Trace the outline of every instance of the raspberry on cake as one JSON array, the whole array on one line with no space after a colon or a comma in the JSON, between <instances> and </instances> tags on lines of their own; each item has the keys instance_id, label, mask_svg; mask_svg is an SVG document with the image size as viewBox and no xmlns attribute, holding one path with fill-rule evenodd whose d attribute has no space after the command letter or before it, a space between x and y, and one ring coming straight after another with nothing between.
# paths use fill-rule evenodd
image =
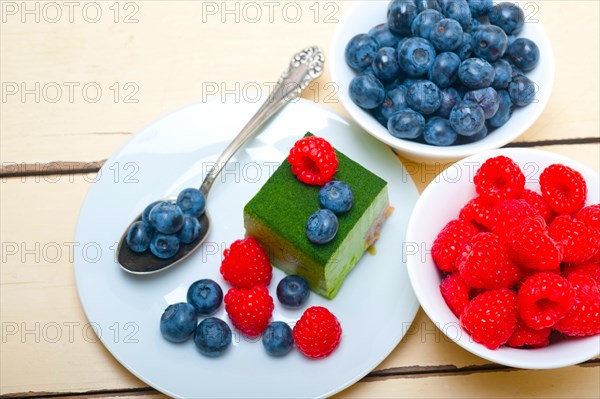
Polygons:
<instances>
[{"instance_id":1,"label":"raspberry on cake","mask_svg":"<svg viewBox=\"0 0 600 399\"><path fill-rule=\"evenodd\" d=\"M354 203L349 211L337 217L339 225L336 235L330 242L323 244L314 244L308 238L306 232L306 221L319 207L319 186L302 182L295 176L293 168L287 158L255 196L244 207L244 223L247 235L255 238L262 246L273 264L288 274L296 274L305 278L313 291L329 299L335 297L345 278L360 259L365 251L377 238L382 224L390 211L387 187L387 182L366 169L336 149L335 153L338 163L334 178L344 182L351 187L354 195Z\"/></svg>"}]
</instances>

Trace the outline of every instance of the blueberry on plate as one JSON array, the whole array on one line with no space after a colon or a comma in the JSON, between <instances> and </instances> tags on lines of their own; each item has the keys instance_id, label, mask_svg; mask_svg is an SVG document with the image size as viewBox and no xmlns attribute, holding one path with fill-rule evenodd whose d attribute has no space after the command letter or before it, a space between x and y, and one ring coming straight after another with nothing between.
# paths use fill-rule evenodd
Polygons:
<instances>
[{"instance_id":1,"label":"blueberry on plate","mask_svg":"<svg viewBox=\"0 0 600 399\"><path fill-rule=\"evenodd\" d=\"M493 62L501 58L505 54L508 44L508 39L504 31L496 26L490 25L484 25L472 33L472 50L474 55L489 62Z\"/></svg>"},{"instance_id":2,"label":"blueberry on plate","mask_svg":"<svg viewBox=\"0 0 600 399\"><path fill-rule=\"evenodd\" d=\"M479 132L485 125L485 115L483 109L478 105L471 102L463 101L455 106L450 113L450 123L455 132L464 136L472 136Z\"/></svg>"},{"instance_id":3,"label":"blueberry on plate","mask_svg":"<svg viewBox=\"0 0 600 399\"><path fill-rule=\"evenodd\" d=\"M161 202L152 208L149 214L149 222L158 232L166 234L173 234L179 231L183 225L184 219L184 214L177 204L170 202Z\"/></svg>"},{"instance_id":4,"label":"blueberry on plate","mask_svg":"<svg viewBox=\"0 0 600 399\"><path fill-rule=\"evenodd\" d=\"M494 116L487 121L488 125L492 128L498 128L504 125L510 118L512 114L512 104L509 93L505 90L499 90L498 93L498 98L499 106L497 111Z\"/></svg>"},{"instance_id":5,"label":"blueberry on plate","mask_svg":"<svg viewBox=\"0 0 600 399\"><path fill-rule=\"evenodd\" d=\"M399 36L408 36L411 32L411 25L417 14L417 8L414 0L394 0L388 5L387 20L389 28L393 33Z\"/></svg>"},{"instance_id":6,"label":"blueberry on plate","mask_svg":"<svg viewBox=\"0 0 600 399\"><path fill-rule=\"evenodd\" d=\"M389 82L398 78L402 72L398 62L396 50L390 47L384 47L379 49L375 56L372 64L372 68L375 76L377 78L382 82Z\"/></svg>"},{"instance_id":7,"label":"blueberry on plate","mask_svg":"<svg viewBox=\"0 0 600 399\"><path fill-rule=\"evenodd\" d=\"M435 50L428 40L417 37L413 37L405 40L400 43L398 49L398 60L403 71L411 77L418 77L427 73L434 61L436 56Z\"/></svg>"},{"instance_id":8,"label":"blueberry on plate","mask_svg":"<svg viewBox=\"0 0 600 399\"><path fill-rule=\"evenodd\" d=\"M262 338L263 345L268 354L274 356L283 356L290 352L293 346L294 342L292 330L288 324L280 321L276 321L269 324L264 331Z\"/></svg>"},{"instance_id":9,"label":"blueberry on plate","mask_svg":"<svg viewBox=\"0 0 600 399\"><path fill-rule=\"evenodd\" d=\"M189 244L196 240L200 236L201 224L198 219L192 216L186 215L185 214L183 226L177 234L177 237L181 243L185 244Z\"/></svg>"},{"instance_id":10,"label":"blueberry on plate","mask_svg":"<svg viewBox=\"0 0 600 399\"><path fill-rule=\"evenodd\" d=\"M472 48L471 41L472 43L472 38L471 34L464 32L463 35L461 43L457 49L456 48L455 52L459 57L463 61L467 59L472 57Z\"/></svg>"},{"instance_id":11,"label":"blueberry on plate","mask_svg":"<svg viewBox=\"0 0 600 399\"><path fill-rule=\"evenodd\" d=\"M352 190L349 185L342 181L333 180L333 181L328 182L319 190L319 200L320 204L323 208L328 209L338 215L348 212L352 207L354 203L354 195Z\"/></svg>"},{"instance_id":12,"label":"blueberry on plate","mask_svg":"<svg viewBox=\"0 0 600 399\"><path fill-rule=\"evenodd\" d=\"M472 17L470 9L468 4L466 0L446 0L441 2L442 6L442 12L447 18L456 20L460 24L462 28L466 30L470 26Z\"/></svg>"},{"instance_id":13,"label":"blueberry on plate","mask_svg":"<svg viewBox=\"0 0 600 399\"><path fill-rule=\"evenodd\" d=\"M188 188L181 191L177 198L176 204L177 203L184 215L189 215L198 218L204 213L206 201L205 196L200 190L193 188Z\"/></svg>"},{"instance_id":14,"label":"blueberry on plate","mask_svg":"<svg viewBox=\"0 0 600 399\"><path fill-rule=\"evenodd\" d=\"M421 80L408 87L406 98L408 106L414 110L424 115L429 115L434 113L439 108L441 100L440 99L440 90L433 82L425 80Z\"/></svg>"},{"instance_id":15,"label":"blueberry on plate","mask_svg":"<svg viewBox=\"0 0 600 399\"><path fill-rule=\"evenodd\" d=\"M473 135L469 136L465 136L459 135L458 138L457 144L466 144L476 142L481 140L487 136L488 134L488 130L486 126L484 125L481 130Z\"/></svg>"},{"instance_id":16,"label":"blueberry on plate","mask_svg":"<svg viewBox=\"0 0 600 399\"><path fill-rule=\"evenodd\" d=\"M426 9L418 14L412 23L411 28L412 35L417 37L421 37L425 39L429 39L432 30L434 25L445 17L441 13L433 9Z\"/></svg>"},{"instance_id":17,"label":"blueberry on plate","mask_svg":"<svg viewBox=\"0 0 600 399\"><path fill-rule=\"evenodd\" d=\"M199 315L206 316L215 312L221 304L223 300L223 292L220 286L214 281L210 279L201 279L191 284L187 292L187 301L194 306Z\"/></svg>"},{"instance_id":18,"label":"blueberry on plate","mask_svg":"<svg viewBox=\"0 0 600 399\"><path fill-rule=\"evenodd\" d=\"M157 201L153 202L147 206L146 207L142 213L142 221L147 222L145 223L150 223L149 216L151 210L152 210L154 206L164 201Z\"/></svg>"},{"instance_id":19,"label":"blueberry on plate","mask_svg":"<svg viewBox=\"0 0 600 399\"><path fill-rule=\"evenodd\" d=\"M152 237L153 231L152 227L148 224L142 221L137 221L131 225L127 234L126 238L126 242L129 248L134 252L140 253L145 252L148 248Z\"/></svg>"},{"instance_id":20,"label":"blueberry on plate","mask_svg":"<svg viewBox=\"0 0 600 399\"><path fill-rule=\"evenodd\" d=\"M327 209L319 209L309 217L306 223L306 235L311 242L315 244L325 244L333 240L337 232L339 226L337 216L331 211Z\"/></svg>"},{"instance_id":21,"label":"blueberry on plate","mask_svg":"<svg viewBox=\"0 0 600 399\"><path fill-rule=\"evenodd\" d=\"M371 64L376 53L379 48L379 44L376 39L366 34L358 34L349 41L345 49L345 58L346 62L351 68L359 70L371 65Z\"/></svg>"},{"instance_id":22,"label":"blueberry on plate","mask_svg":"<svg viewBox=\"0 0 600 399\"><path fill-rule=\"evenodd\" d=\"M171 258L176 255L179 250L180 244L179 239L174 235L170 235L155 233L150 243L150 249L153 254L157 257L163 259L167 259Z\"/></svg>"},{"instance_id":23,"label":"blueberry on plate","mask_svg":"<svg viewBox=\"0 0 600 399\"><path fill-rule=\"evenodd\" d=\"M288 275L281 280L278 285L276 290L279 301L284 305L291 308L299 308L307 301L310 293L308 284L305 279L297 275Z\"/></svg>"},{"instance_id":24,"label":"blueberry on plate","mask_svg":"<svg viewBox=\"0 0 600 399\"><path fill-rule=\"evenodd\" d=\"M455 88L450 87L445 89L441 90L440 97L440 106L436 112L436 115L448 119L451 111L456 104L461 101L461 96Z\"/></svg>"},{"instance_id":25,"label":"blueberry on plate","mask_svg":"<svg viewBox=\"0 0 600 399\"><path fill-rule=\"evenodd\" d=\"M467 0L471 13L472 17L480 17L488 15L491 10L493 6L493 0Z\"/></svg>"},{"instance_id":26,"label":"blueberry on plate","mask_svg":"<svg viewBox=\"0 0 600 399\"><path fill-rule=\"evenodd\" d=\"M494 68L485 60L478 58L469 58L461 63L459 67L458 74L459 78L463 85L470 89L475 89L484 88L490 86L494 80L495 74Z\"/></svg>"},{"instance_id":27,"label":"blueberry on plate","mask_svg":"<svg viewBox=\"0 0 600 399\"><path fill-rule=\"evenodd\" d=\"M539 62L540 54L538 46L532 40L525 38L518 38L509 45L505 56L516 66L523 71L528 72L534 69Z\"/></svg>"},{"instance_id":28,"label":"blueberry on plate","mask_svg":"<svg viewBox=\"0 0 600 399\"><path fill-rule=\"evenodd\" d=\"M369 75L359 75L354 77L350 83L349 92L350 97L355 104L364 109L372 109L378 107L383 102L385 95L385 91L383 85L375 76Z\"/></svg>"},{"instance_id":29,"label":"blueberry on plate","mask_svg":"<svg viewBox=\"0 0 600 399\"><path fill-rule=\"evenodd\" d=\"M381 114L385 119L385 125L387 125L387 121L391 115L397 112L402 109L407 107L406 100L406 96L407 88L404 86L400 86L396 88L387 92L385 97L382 103L378 109L380 110Z\"/></svg>"},{"instance_id":30,"label":"blueberry on plate","mask_svg":"<svg viewBox=\"0 0 600 399\"><path fill-rule=\"evenodd\" d=\"M461 44L463 30L460 24L456 20L445 18L436 23L431 31L429 39L438 52L452 51L458 48Z\"/></svg>"},{"instance_id":31,"label":"blueberry on plate","mask_svg":"<svg viewBox=\"0 0 600 399\"><path fill-rule=\"evenodd\" d=\"M488 16L490 23L499 27L507 34L517 34L522 30L525 20L525 16L523 10L516 4L509 2L504 2L494 5Z\"/></svg>"},{"instance_id":32,"label":"blueberry on plate","mask_svg":"<svg viewBox=\"0 0 600 399\"><path fill-rule=\"evenodd\" d=\"M426 124L423 133L423 139L429 144L439 146L449 146L455 143L457 139L457 133L452 128L449 120L439 117L432 117Z\"/></svg>"},{"instance_id":33,"label":"blueberry on plate","mask_svg":"<svg viewBox=\"0 0 600 399\"><path fill-rule=\"evenodd\" d=\"M503 59L500 59L495 62L492 65L495 71L495 75L494 79L492 83L492 87L497 90L502 89L506 89L512 79L512 67L510 63Z\"/></svg>"},{"instance_id":34,"label":"blueberry on plate","mask_svg":"<svg viewBox=\"0 0 600 399\"><path fill-rule=\"evenodd\" d=\"M523 107L528 105L534 101L536 92L536 87L535 83L525 76L518 76L513 78L512 82L509 85L508 91L513 104L519 107Z\"/></svg>"},{"instance_id":35,"label":"blueberry on plate","mask_svg":"<svg viewBox=\"0 0 600 399\"><path fill-rule=\"evenodd\" d=\"M418 14L424 11L425 10L431 9L436 11L441 12L441 8L439 4L438 0L416 0L417 10Z\"/></svg>"},{"instance_id":36,"label":"blueberry on plate","mask_svg":"<svg viewBox=\"0 0 600 399\"><path fill-rule=\"evenodd\" d=\"M199 323L195 330L194 337L194 342L201 354L210 357L217 357L223 354L230 345L232 341L232 333L230 327L222 320L214 317L210 317Z\"/></svg>"},{"instance_id":37,"label":"blueberry on plate","mask_svg":"<svg viewBox=\"0 0 600 399\"><path fill-rule=\"evenodd\" d=\"M166 308L161 317L160 324L160 330L163 337L172 342L183 342L189 338L196 328L197 322L197 314L195 308L187 303L183 302L170 305Z\"/></svg>"},{"instance_id":38,"label":"blueberry on plate","mask_svg":"<svg viewBox=\"0 0 600 399\"><path fill-rule=\"evenodd\" d=\"M383 23L375 26L368 31L368 35L374 38L379 44L380 48L385 47L389 47L396 48L400 40L398 37L391 32L387 23Z\"/></svg>"},{"instance_id":39,"label":"blueberry on plate","mask_svg":"<svg viewBox=\"0 0 600 399\"><path fill-rule=\"evenodd\" d=\"M445 53L438 54L431 67L428 74L429 80L436 84L440 88L446 88L452 86L456 81L458 77L458 71L461 61L458 55L452 52L443 52Z\"/></svg>"},{"instance_id":40,"label":"blueberry on plate","mask_svg":"<svg viewBox=\"0 0 600 399\"><path fill-rule=\"evenodd\" d=\"M425 124L425 119L421 114L411 109L403 109L391 116L388 120L388 130L391 135L397 138L406 139L415 139L422 135Z\"/></svg>"},{"instance_id":41,"label":"blueberry on plate","mask_svg":"<svg viewBox=\"0 0 600 399\"><path fill-rule=\"evenodd\" d=\"M497 92L491 87L486 87L488 88L479 89L467 92L462 99L465 101L469 101L480 105L484 112L485 119L489 119L495 115L498 110L499 106L499 101Z\"/></svg>"}]
</instances>

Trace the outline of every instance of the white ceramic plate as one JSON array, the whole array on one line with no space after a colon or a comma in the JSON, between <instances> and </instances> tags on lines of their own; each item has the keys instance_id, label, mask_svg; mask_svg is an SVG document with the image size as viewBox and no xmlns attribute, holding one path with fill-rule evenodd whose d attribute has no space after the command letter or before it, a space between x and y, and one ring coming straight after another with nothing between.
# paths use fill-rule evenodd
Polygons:
<instances>
[{"instance_id":1,"label":"white ceramic plate","mask_svg":"<svg viewBox=\"0 0 600 399\"><path fill-rule=\"evenodd\" d=\"M554 60L550 43L540 23L534 14L528 15L523 30L517 37L525 37L535 41L540 50L540 61L537 67L526 75L537 84L537 90L535 102L522 109L516 109L511 118L506 124L478 142L448 147L438 147L396 138L371 115L354 104L349 96L348 89L349 83L356 74L346 64L344 54L346 45L351 38L360 33L365 33L377 24L386 22L386 14L389 1L370 0L368 1L359 1L347 12L337 28L332 41L329 59L332 79L338 86L338 96L342 104L354 120L370 134L383 142L396 149L408 158L418 161L453 161L483 151L499 148L512 141L525 132L538 118L548 103L554 82ZM520 3L521 7L526 7L525 3Z\"/></svg>"},{"instance_id":2,"label":"white ceramic plate","mask_svg":"<svg viewBox=\"0 0 600 399\"><path fill-rule=\"evenodd\" d=\"M472 156L456 163L444 171L424 190L413 211L407 233L408 270L413 287L421 305L430 318L447 336L465 349L487 360L513 367L532 369L545 369L563 367L576 364L600 355L600 336L563 339L544 348L526 350L507 347L491 350L473 341L471 337L461 329L459 321L445 303L439 290L442 274L435 265L428 251L440 230L451 220L457 218L460 210L469 200L476 197L473 176L483 162L491 157L502 155L512 158L521 168L526 178L526 187L539 193L539 175L550 164L561 163L571 167L580 172L586 180L588 188L587 206L599 202L600 186L598 174L581 164L566 157L545 151L517 148L496 150ZM439 202L440 198L446 199L441 207Z\"/></svg>"},{"instance_id":3,"label":"white ceramic plate","mask_svg":"<svg viewBox=\"0 0 600 399\"><path fill-rule=\"evenodd\" d=\"M398 344L419 307L409 281L401 248L410 214L419 195L413 182L391 150L333 112L308 101L301 100L285 107L264 130L232 159L213 187L207 202L214 228L202 249L171 270L151 276L136 276L125 273L114 261L115 244L130 221L151 201L176 194L183 188L199 186L206 170L257 109L261 103L212 102L193 105L168 115L140 131L103 166L99 179L91 188L81 209L75 241L87 247L86 251L75 251L75 273L80 299L89 320L97 329L103 343L119 362L146 383L172 397L211 398L274 397L278 398L325 397L344 389L376 367ZM174 345L163 339L159 331L160 316L168 304L185 301L188 285L201 278L215 279L226 291L228 287L219 273L222 252L231 242L244 236L243 207L261 187L295 142L308 131L326 138L337 148L389 182L390 202L397 208L384 226L375 257L367 253L348 277L336 298L331 302L312 293L308 305L327 306L339 319L343 328L342 344L329 358L317 361L306 359L296 349L284 358L269 358L260 342L250 342L235 333L233 345L223 357L213 359L202 356L191 341ZM303 312L284 309L276 299L275 288L284 273L274 268L274 277L270 287L276 306L272 319L293 323ZM222 305L216 316L229 322ZM116 179L114 169L122 171Z\"/></svg>"}]
</instances>

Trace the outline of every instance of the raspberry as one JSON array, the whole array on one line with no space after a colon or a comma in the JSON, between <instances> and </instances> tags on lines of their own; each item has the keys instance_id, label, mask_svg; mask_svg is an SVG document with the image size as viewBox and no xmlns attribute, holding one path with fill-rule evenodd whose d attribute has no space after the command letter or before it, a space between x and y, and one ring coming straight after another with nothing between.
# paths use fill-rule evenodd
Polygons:
<instances>
[{"instance_id":1,"label":"raspberry","mask_svg":"<svg viewBox=\"0 0 600 399\"><path fill-rule=\"evenodd\" d=\"M546 346L549 344L549 336L551 332L551 328L546 328L535 330L528 327L526 323L519 319L516 330L506 343L508 346L515 347L522 347L526 345L532 348L538 348Z\"/></svg>"},{"instance_id":2,"label":"raspberry","mask_svg":"<svg viewBox=\"0 0 600 399\"><path fill-rule=\"evenodd\" d=\"M476 191L483 199L493 204L498 203L503 200L517 198L524 188L525 182L525 178L518 165L509 158L504 156L497 156L486 160L478 170L474 176L474 180Z\"/></svg>"},{"instance_id":3,"label":"raspberry","mask_svg":"<svg viewBox=\"0 0 600 399\"><path fill-rule=\"evenodd\" d=\"M579 263L588 260L600 250L600 232L599 230L589 226L578 220L574 219L568 214L564 214L555 218L548 230L550 236L554 239L557 244L562 245L564 254L562 261L572 263Z\"/></svg>"},{"instance_id":4,"label":"raspberry","mask_svg":"<svg viewBox=\"0 0 600 399\"><path fill-rule=\"evenodd\" d=\"M517 325L517 317L516 294L512 291L505 288L487 291L474 298L464 309L460 317L460 321L463 327L472 337L474 341L484 345L490 349L495 349L507 342L514 332Z\"/></svg>"},{"instance_id":5,"label":"raspberry","mask_svg":"<svg viewBox=\"0 0 600 399\"><path fill-rule=\"evenodd\" d=\"M472 223L481 231L485 231L489 228L491 212L494 207L480 197L476 197L468 202L461 210L459 215L459 219L462 219Z\"/></svg>"},{"instance_id":6,"label":"raspberry","mask_svg":"<svg viewBox=\"0 0 600 399\"><path fill-rule=\"evenodd\" d=\"M531 328L537 330L551 327L568 314L573 304L574 298L574 292L570 283L558 274L545 272L541 272L529 277L522 285L518 293L518 309L521 319Z\"/></svg>"},{"instance_id":7,"label":"raspberry","mask_svg":"<svg viewBox=\"0 0 600 399\"><path fill-rule=\"evenodd\" d=\"M268 285L272 277L272 267L266 254L262 248L254 238L250 237L233 242L229 248L224 251L224 257L221 266L220 271L226 281L235 287L240 288L251 288L258 285Z\"/></svg>"},{"instance_id":8,"label":"raspberry","mask_svg":"<svg viewBox=\"0 0 600 399\"><path fill-rule=\"evenodd\" d=\"M579 220L589 226L600 230L600 204L595 204L583 208L576 213L575 219Z\"/></svg>"},{"instance_id":9,"label":"raspberry","mask_svg":"<svg viewBox=\"0 0 600 399\"><path fill-rule=\"evenodd\" d=\"M471 243L463 246L462 253L458 258L456 263L462 278L469 286L476 288L496 289L497 288L508 288L515 284L519 279L521 275L519 267L509 260L507 252L497 236L491 233L480 233L473 237Z\"/></svg>"},{"instance_id":10,"label":"raspberry","mask_svg":"<svg viewBox=\"0 0 600 399\"><path fill-rule=\"evenodd\" d=\"M524 189L518 199L522 200L526 202L536 210L544 219L547 224L550 224L555 215L554 211L552 209L546 202L542 196L536 192L528 189Z\"/></svg>"},{"instance_id":11,"label":"raspberry","mask_svg":"<svg viewBox=\"0 0 600 399\"><path fill-rule=\"evenodd\" d=\"M453 273L446 277L440 286L440 292L446 303L452 312L453 312L458 318L469 301L469 287L460 276L458 273Z\"/></svg>"},{"instance_id":12,"label":"raspberry","mask_svg":"<svg viewBox=\"0 0 600 399\"><path fill-rule=\"evenodd\" d=\"M489 226L491 231L497 235L502 240L506 240L506 238L510 232L514 227L519 225L521 221L527 218L532 218L537 215L537 211L529 204L522 200L506 200L495 206L491 213Z\"/></svg>"},{"instance_id":13,"label":"raspberry","mask_svg":"<svg viewBox=\"0 0 600 399\"><path fill-rule=\"evenodd\" d=\"M554 270L559 268L563 256L561 247L556 244L548 234L545 228L545 221L539 216L533 219L525 219L516 227L512 229L507 238L508 252L510 259L519 265L530 269L543 270Z\"/></svg>"},{"instance_id":14,"label":"raspberry","mask_svg":"<svg viewBox=\"0 0 600 399\"><path fill-rule=\"evenodd\" d=\"M314 306L307 309L293 328L293 337L298 348L305 356L315 359L327 357L337 348L341 340L342 331L341 326L338 320L328 309L318 306Z\"/></svg>"},{"instance_id":15,"label":"raspberry","mask_svg":"<svg viewBox=\"0 0 600 399\"><path fill-rule=\"evenodd\" d=\"M582 263L574 264L566 264L563 270L563 276L568 279L571 275L576 274L581 274L589 276L593 279L600 285L600 263L592 261Z\"/></svg>"},{"instance_id":16,"label":"raspberry","mask_svg":"<svg viewBox=\"0 0 600 399\"><path fill-rule=\"evenodd\" d=\"M442 230L438 235L433 244L431 250L432 257L439 269L448 272L456 271L456 260L460 253L460 250L463 244L468 242L474 236L479 232L471 223L459 219L450 221Z\"/></svg>"},{"instance_id":17,"label":"raspberry","mask_svg":"<svg viewBox=\"0 0 600 399\"><path fill-rule=\"evenodd\" d=\"M590 277L579 274L569 276L568 280L576 290L573 308L567 316L554 325L554 329L567 335L572 336L584 336L600 334L600 286Z\"/></svg>"},{"instance_id":18,"label":"raspberry","mask_svg":"<svg viewBox=\"0 0 600 399\"><path fill-rule=\"evenodd\" d=\"M250 289L238 288L230 288L224 299L225 305L225 309L231 320L233 325L243 334L249 337L257 337L263 332L269 323L274 307L273 300L265 286L257 286Z\"/></svg>"},{"instance_id":19,"label":"raspberry","mask_svg":"<svg viewBox=\"0 0 600 399\"><path fill-rule=\"evenodd\" d=\"M574 213L581 209L585 203L587 192L586 182L580 173L571 168L561 164L553 164L544 169L540 176L540 184L542 195L551 208L558 213Z\"/></svg>"},{"instance_id":20,"label":"raspberry","mask_svg":"<svg viewBox=\"0 0 600 399\"><path fill-rule=\"evenodd\" d=\"M334 148L325 139L314 136L310 136L298 140L289 152L288 160L292 168L292 172L301 182L312 185L322 185L332 180L333 177L337 170L338 162Z\"/></svg>"}]
</instances>

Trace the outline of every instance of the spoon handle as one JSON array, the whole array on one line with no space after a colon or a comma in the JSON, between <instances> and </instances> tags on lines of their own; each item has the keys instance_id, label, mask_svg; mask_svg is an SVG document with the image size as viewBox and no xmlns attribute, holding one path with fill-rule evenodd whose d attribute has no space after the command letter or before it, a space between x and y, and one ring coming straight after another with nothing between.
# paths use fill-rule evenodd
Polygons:
<instances>
[{"instance_id":1,"label":"spoon handle","mask_svg":"<svg viewBox=\"0 0 600 399\"><path fill-rule=\"evenodd\" d=\"M308 85L322 74L325 58L321 49L315 46L306 48L293 56L288 68L281 76L277 84L265 102L218 158L201 185L200 190L207 196L210 189L223 168L229 160L246 142L257 134L262 126L280 109L289 102L295 100Z\"/></svg>"}]
</instances>

